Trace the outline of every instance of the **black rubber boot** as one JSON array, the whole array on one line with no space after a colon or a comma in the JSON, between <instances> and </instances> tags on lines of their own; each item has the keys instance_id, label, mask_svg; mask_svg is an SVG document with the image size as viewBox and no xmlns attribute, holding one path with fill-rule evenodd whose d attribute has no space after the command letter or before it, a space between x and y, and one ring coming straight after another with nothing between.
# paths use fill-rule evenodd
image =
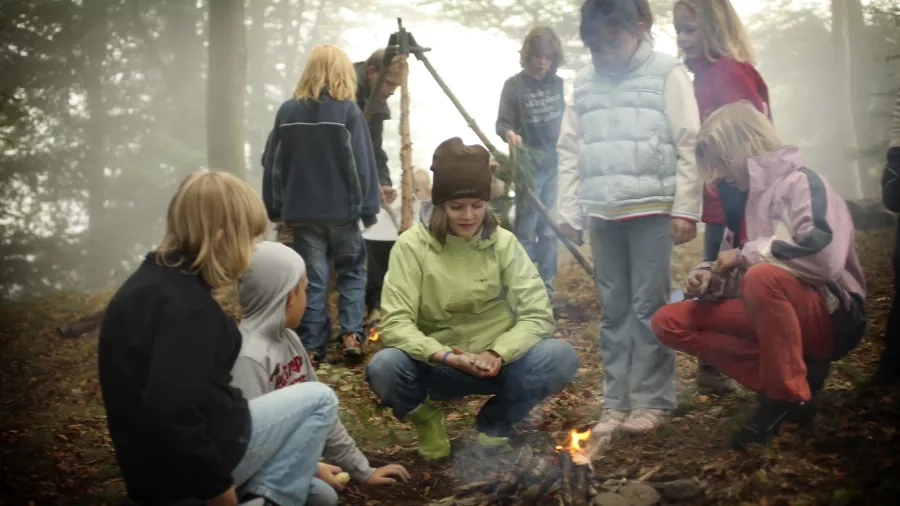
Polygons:
<instances>
[{"instance_id":1,"label":"black rubber boot","mask_svg":"<svg viewBox=\"0 0 900 506\"><path fill-rule=\"evenodd\" d=\"M813 424L815 417L815 407L809 402L795 402L769 399L761 397L758 409L742 428L732 433L732 445L736 450L741 450L748 444L756 444L767 445L773 437L779 435L782 425L786 423L798 425L801 429Z\"/></svg>"}]
</instances>

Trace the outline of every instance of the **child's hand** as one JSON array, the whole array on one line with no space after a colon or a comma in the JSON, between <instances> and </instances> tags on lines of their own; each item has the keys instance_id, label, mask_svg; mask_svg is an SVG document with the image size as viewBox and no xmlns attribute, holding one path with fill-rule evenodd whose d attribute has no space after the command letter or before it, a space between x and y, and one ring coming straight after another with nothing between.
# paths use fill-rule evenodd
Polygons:
<instances>
[{"instance_id":1,"label":"child's hand","mask_svg":"<svg viewBox=\"0 0 900 506\"><path fill-rule=\"evenodd\" d=\"M731 249L720 252L715 263L712 268L712 272L717 274L735 268L739 266L739 250L735 249Z\"/></svg>"},{"instance_id":2,"label":"child's hand","mask_svg":"<svg viewBox=\"0 0 900 506\"><path fill-rule=\"evenodd\" d=\"M690 299L698 297L702 295L708 290L712 277L712 273L707 270L696 270L689 273L684 282L684 295L685 299Z\"/></svg>"},{"instance_id":3,"label":"child's hand","mask_svg":"<svg viewBox=\"0 0 900 506\"><path fill-rule=\"evenodd\" d=\"M522 143L522 139L520 135L516 134L513 130L508 130L506 136L507 143L510 147L514 147L518 146Z\"/></svg>"},{"instance_id":4,"label":"child's hand","mask_svg":"<svg viewBox=\"0 0 900 506\"><path fill-rule=\"evenodd\" d=\"M395 464L391 464L376 469L365 484L375 486L395 484L398 478L404 482L407 482L410 478L410 474L403 466Z\"/></svg>"},{"instance_id":5,"label":"child's hand","mask_svg":"<svg viewBox=\"0 0 900 506\"><path fill-rule=\"evenodd\" d=\"M380 189L381 197L384 202L389 205L393 204L393 203L397 196L397 191L393 187L387 186L381 186Z\"/></svg>"},{"instance_id":6,"label":"child's hand","mask_svg":"<svg viewBox=\"0 0 900 506\"><path fill-rule=\"evenodd\" d=\"M567 224L563 224L559 226L560 231L564 238L568 240L579 247L583 245L582 231L574 229L574 228Z\"/></svg>"},{"instance_id":7,"label":"child's hand","mask_svg":"<svg viewBox=\"0 0 900 506\"><path fill-rule=\"evenodd\" d=\"M342 473L341 467L339 467L320 462L318 465L317 477L339 492L343 490L344 486L338 481L337 476Z\"/></svg>"},{"instance_id":8,"label":"child's hand","mask_svg":"<svg viewBox=\"0 0 900 506\"><path fill-rule=\"evenodd\" d=\"M688 242L692 240L696 237L696 223L689 220L678 218L672 218L671 223L671 231L674 243L674 245L680 245Z\"/></svg>"}]
</instances>

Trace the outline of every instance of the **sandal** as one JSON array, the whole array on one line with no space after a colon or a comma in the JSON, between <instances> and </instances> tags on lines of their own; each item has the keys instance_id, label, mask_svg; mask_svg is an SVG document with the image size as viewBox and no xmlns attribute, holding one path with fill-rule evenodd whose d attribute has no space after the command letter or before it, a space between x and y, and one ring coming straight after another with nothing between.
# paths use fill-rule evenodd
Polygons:
<instances>
[{"instance_id":1,"label":"sandal","mask_svg":"<svg viewBox=\"0 0 900 506\"><path fill-rule=\"evenodd\" d=\"M670 410L642 408L633 410L630 415L622 424L621 429L627 432L637 434L645 434L654 430L664 423L668 421L670 414Z\"/></svg>"}]
</instances>

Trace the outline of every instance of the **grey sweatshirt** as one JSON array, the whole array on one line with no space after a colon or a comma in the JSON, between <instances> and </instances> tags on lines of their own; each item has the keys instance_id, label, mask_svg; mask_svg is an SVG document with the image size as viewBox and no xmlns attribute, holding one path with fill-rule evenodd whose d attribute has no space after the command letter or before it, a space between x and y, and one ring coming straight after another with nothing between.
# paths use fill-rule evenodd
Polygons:
<instances>
[{"instance_id":1,"label":"grey sweatshirt","mask_svg":"<svg viewBox=\"0 0 900 506\"><path fill-rule=\"evenodd\" d=\"M283 324L288 294L298 285L306 271L304 260L293 250L281 243L262 241L252 256L250 268L240 282L238 292L243 314L240 329L243 341L241 349L232 371L232 385L241 389L245 397L249 400L282 387L306 381L318 381L307 354L298 336ZM354 481L364 483L375 472L341 422L337 421L327 437L324 453L325 459L349 473Z\"/></svg>"}]
</instances>

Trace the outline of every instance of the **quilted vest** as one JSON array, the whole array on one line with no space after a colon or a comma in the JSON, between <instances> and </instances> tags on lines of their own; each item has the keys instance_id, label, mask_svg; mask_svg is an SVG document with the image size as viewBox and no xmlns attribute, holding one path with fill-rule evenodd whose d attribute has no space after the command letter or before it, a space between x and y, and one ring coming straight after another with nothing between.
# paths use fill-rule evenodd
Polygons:
<instances>
[{"instance_id":1,"label":"quilted vest","mask_svg":"<svg viewBox=\"0 0 900 506\"><path fill-rule=\"evenodd\" d=\"M581 134L578 167L581 182L577 194L580 203L584 206L587 215L607 219L621 219L646 215L670 213L675 193L676 151L665 113L665 85L670 72L681 62L674 57L654 51L648 41L639 46L628 69L616 75L597 72L592 65L580 71L575 80L573 102L580 118Z\"/></svg>"}]
</instances>

